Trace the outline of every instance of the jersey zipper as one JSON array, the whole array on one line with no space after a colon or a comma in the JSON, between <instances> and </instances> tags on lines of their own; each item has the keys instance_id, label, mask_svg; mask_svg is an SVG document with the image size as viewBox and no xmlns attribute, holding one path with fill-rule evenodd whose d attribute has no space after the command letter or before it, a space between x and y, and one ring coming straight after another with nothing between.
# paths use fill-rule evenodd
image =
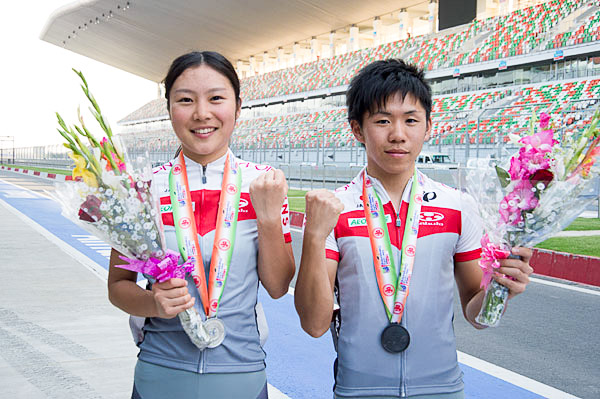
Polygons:
<instances>
[{"instance_id":1,"label":"jersey zipper","mask_svg":"<svg viewBox=\"0 0 600 399\"><path fill-rule=\"evenodd\" d=\"M206 175L207 165L202 165L202 184L206 184L207 183L207 179Z\"/></svg>"}]
</instances>

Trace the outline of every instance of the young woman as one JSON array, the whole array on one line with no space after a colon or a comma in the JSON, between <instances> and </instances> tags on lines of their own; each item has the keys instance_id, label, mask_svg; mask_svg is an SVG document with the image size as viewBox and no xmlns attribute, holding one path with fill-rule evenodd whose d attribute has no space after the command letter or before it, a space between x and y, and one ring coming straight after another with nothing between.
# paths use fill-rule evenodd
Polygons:
<instances>
[{"instance_id":1,"label":"young woman","mask_svg":"<svg viewBox=\"0 0 600 399\"><path fill-rule=\"evenodd\" d=\"M145 317L142 340L135 372L133 398L268 398L264 354L260 343L256 307L259 281L274 299L284 295L294 274L294 266L287 212L287 185L283 173L268 166L249 163L236 158L228 146L241 106L239 79L228 59L215 52L191 52L174 60L164 81L167 105L173 128L181 144L181 152L170 162L155 170L153 183L159 192L167 246L176 252L182 246L201 255L205 280L202 285L202 275L153 284L145 290L136 285L137 274L114 266L122 263L114 249L111 258L108 282L109 298L113 304L131 315ZM193 307L206 319L217 321L224 333L223 342L201 350L195 346L184 331L177 314ZM190 193L192 203L185 210L174 212L169 188L178 185ZM197 234L188 233L189 227L192 221Z\"/></svg>"}]
</instances>

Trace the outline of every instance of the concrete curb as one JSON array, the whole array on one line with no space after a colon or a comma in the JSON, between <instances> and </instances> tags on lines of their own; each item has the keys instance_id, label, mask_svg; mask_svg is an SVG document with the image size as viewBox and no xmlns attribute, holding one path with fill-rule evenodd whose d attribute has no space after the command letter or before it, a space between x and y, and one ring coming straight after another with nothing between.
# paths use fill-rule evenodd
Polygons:
<instances>
[{"instance_id":1,"label":"concrete curb","mask_svg":"<svg viewBox=\"0 0 600 399\"><path fill-rule=\"evenodd\" d=\"M545 250L541 249L534 249L533 257L530 262L536 274L542 275L595 286L600 286L600 258ZM291 226L299 228L302 228L304 220L304 213L291 211L290 216Z\"/></svg>"},{"instance_id":2,"label":"concrete curb","mask_svg":"<svg viewBox=\"0 0 600 399\"><path fill-rule=\"evenodd\" d=\"M15 173L20 173L39 177L44 178L55 181L66 181L79 180L79 178L72 179L74 178L68 175L64 175L45 172L41 172L25 169L27 168L18 168L8 167L3 165L0 166L0 170L11 171Z\"/></svg>"}]
</instances>

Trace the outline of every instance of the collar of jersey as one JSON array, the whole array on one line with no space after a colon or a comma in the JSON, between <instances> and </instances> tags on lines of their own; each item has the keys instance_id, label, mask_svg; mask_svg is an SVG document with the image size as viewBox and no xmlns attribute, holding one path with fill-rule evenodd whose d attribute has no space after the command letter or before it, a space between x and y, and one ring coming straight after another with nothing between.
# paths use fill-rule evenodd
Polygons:
<instances>
[{"instance_id":1,"label":"collar of jersey","mask_svg":"<svg viewBox=\"0 0 600 399\"><path fill-rule=\"evenodd\" d=\"M221 157L207 164L204 173L206 176L211 175L223 175L225 161L227 156L227 154L231 154L232 160L236 160L235 156L229 148L228 151ZM197 173L202 174L203 166L190 158L184 155L186 167L188 174L193 173Z\"/></svg>"},{"instance_id":2,"label":"collar of jersey","mask_svg":"<svg viewBox=\"0 0 600 399\"><path fill-rule=\"evenodd\" d=\"M376 191L380 198L383 206L384 205L392 201L390 198L382 183L376 178L372 176L367 174L371 181ZM402 196L402 202L408 203L410 199L410 194L412 181L415 176L411 176L404 189ZM357 187L362 192L362 186L363 182L362 180L366 167L356 176L355 180ZM421 175L421 172L417 170L417 174Z\"/></svg>"}]
</instances>

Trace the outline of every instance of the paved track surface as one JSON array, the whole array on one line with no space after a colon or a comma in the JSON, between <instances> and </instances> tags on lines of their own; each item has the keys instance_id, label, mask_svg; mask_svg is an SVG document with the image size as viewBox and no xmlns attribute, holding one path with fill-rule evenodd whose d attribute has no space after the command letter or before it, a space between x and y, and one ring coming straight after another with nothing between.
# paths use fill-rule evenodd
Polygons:
<instances>
[{"instance_id":1,"label":"paved track surface","mask_svg":"<svg viewBox=\"0 0 600 399\"><path fill-rule=\"evenodd\" d=\"M58 207L40 195L53 190L52 182L0 171L0 257L3 273L0 312L0 398L127 398L130 392L136 349L130 338L126 315L108 303L104 281L107 247L59 216ZM455 328L461 365L464 372L467 398L507 398L574 397L600 398L600 336L599 289L570 283L547 286L546 279L530 284L527 293L513 300L499 328L477 331L465 323L457 303L455 311ZM330 398L332 379L331 365L335 356L329 335L314 340L301 331L291 295L274 302L261 289L260 296L266 311L271 333L266 346L269 382L290 398ZM15 209L20 207L20 212L53 233L50 240L15 214ZM301 234L294 230L293 243L298 265L301 246ZM82 265L101 267L95 273ZM272 389L272 398L285 397Z\"/></svg>"}]
</instances>

